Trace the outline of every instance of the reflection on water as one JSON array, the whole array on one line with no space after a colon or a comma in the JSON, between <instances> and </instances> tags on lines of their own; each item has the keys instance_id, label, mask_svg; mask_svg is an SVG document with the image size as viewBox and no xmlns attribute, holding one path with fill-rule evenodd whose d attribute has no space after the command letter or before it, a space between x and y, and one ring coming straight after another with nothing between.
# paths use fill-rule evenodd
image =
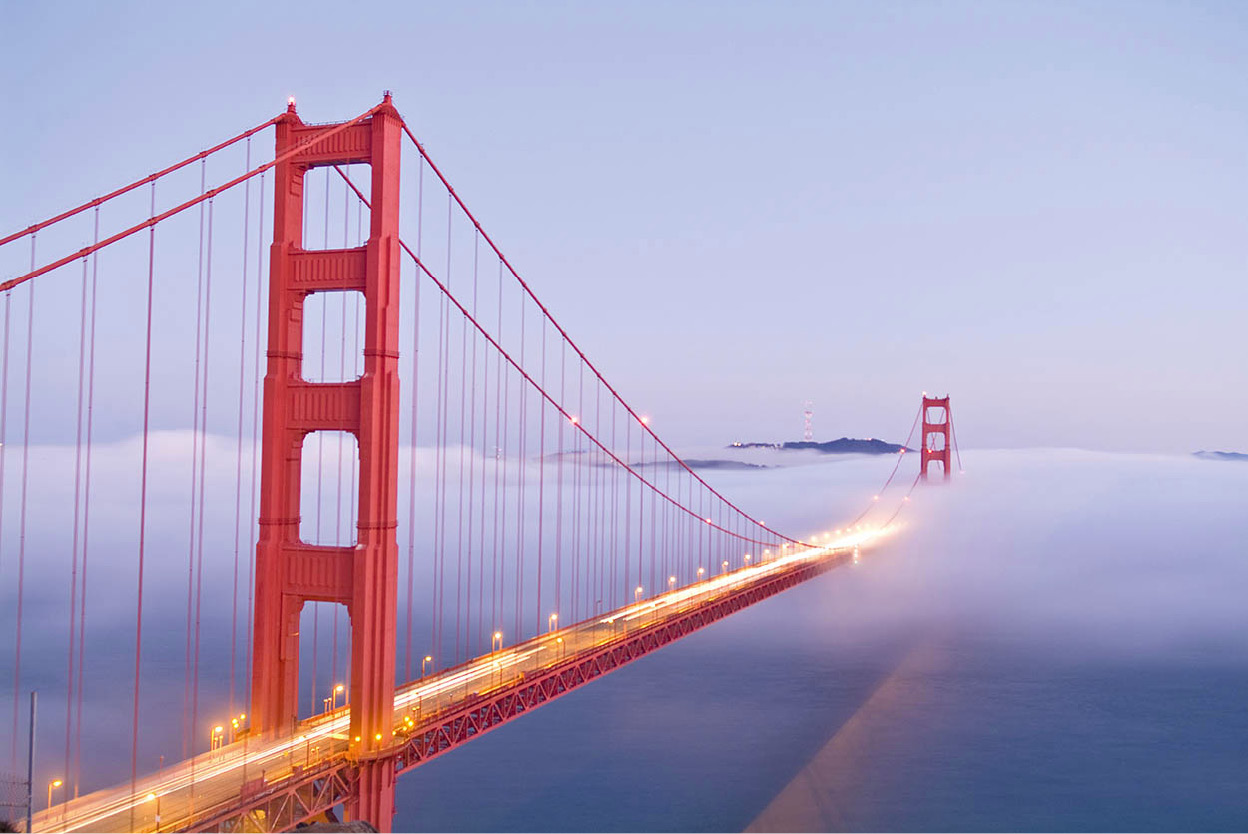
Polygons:
<instances>
[{"instance_id":1,"label":"reflection on water","mask_svg":"<svg viewBox=\"0 0 1248 834\"><path fill-rule=\"evenodd\" d=\"M932 678L947 667L948 662L941 648L931 638L923 640L905 656L895 670L871 694L862 705L753 821L746 830L752 832L840 831L859 829L860 809L856 797L862 795L865 768L883 746L899 741L888 737L905 732L906 719L931 705Z\"/></svg>"}]
</instances>

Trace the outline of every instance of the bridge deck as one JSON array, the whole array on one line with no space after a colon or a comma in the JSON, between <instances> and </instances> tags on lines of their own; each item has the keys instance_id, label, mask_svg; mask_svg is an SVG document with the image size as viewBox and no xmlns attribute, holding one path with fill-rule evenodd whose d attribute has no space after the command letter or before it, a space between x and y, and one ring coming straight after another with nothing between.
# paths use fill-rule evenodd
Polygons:
<instances>
[{"instance_id":1,"label":"bridge deck","mask_svg":"<svg viewBox=\"0 0 1248 834\"><path fill-rule=\"evenodd\" d=\"M731 613L847 561L879 533L864 532L714 577L531 639L400 687L395 697L393 758L399 774L616 668ZM283 830L342 802L355 775L349 755L347 707L302 721L294 732L277 738L248 738L170 766L130 784L98 791L55 806L34 818L35 831L120 830L140 831L207 830Z\"/></svg>"}]
</instances>

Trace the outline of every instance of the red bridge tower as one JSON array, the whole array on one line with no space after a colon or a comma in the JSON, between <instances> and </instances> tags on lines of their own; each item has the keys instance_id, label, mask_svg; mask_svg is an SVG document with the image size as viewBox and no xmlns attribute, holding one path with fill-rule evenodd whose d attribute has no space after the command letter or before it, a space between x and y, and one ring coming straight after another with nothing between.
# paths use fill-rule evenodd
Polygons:
<instances>
[{"instance_id":1,"label":"red bridge tower","mask_svg":"<svg viewBox=\"0 0 1248 834\"><path fill-rule=\"evenodd\" d=\"M394 808L394 768L391 750L396 641L398 408L399 194L402 121L388 94L382 104L354 123L309 126L297 116L293 103L276 127L275 207L271 267L267 373L264 385L259 540L257 548L251 718L253 730L263 733L290 732L297 722L300 612L308 600L345 604L350 618L350 754L359 768L347 814L389 832ZM317 430L354 433L359 447L358 545L320 547L300 538L300 480L302 448L306 437ZM358 248L309 251L304 246L304 175L315 166L371 164L371 222L368 243ZM360 379L331 383L309 383L302 375L304 301L310 294L331 291L361 291L365 310L364 371Z\"/></svg>"},{"instance_id":2,"label":"red bridge tower","mask_svg":"<svg viewBox=\"0 0 1248 834\"><path fill-rule=\"evenodd\" d=\"M920 476L924 481L928 480L929 465L934 462L940 462L944 481L951 480L950 457L951 420L949 397L939 398L929 397L924 393L922 403L922 423Z\"/></svg>"}]
</instances>

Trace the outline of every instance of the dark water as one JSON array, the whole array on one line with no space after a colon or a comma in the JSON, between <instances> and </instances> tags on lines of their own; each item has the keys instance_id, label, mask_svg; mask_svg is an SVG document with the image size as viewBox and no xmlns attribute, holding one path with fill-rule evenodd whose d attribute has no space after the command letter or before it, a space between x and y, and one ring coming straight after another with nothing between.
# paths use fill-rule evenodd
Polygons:
<instances>
[{"instance_id":1,"label":"dark water","mask_svg":"<svg viewBox=\"0 0 1248 834\"><path fill-rule=\"evenodd\" d=\"M1248 829L1248 519L1248 468L1212 470L1178 460L1129 459L1124 463L1078 453L1038 471L1010 453L980 459L980 486L965 486L933 509L942 523L922 517L882 553L858 567L838 570L707 629L406 775L400 781L396 830L639 831L827 830L1077 830L1140 831Z\"/></svg>"},{"instance_id":2,"label":"dark water","mask_svg":"<svg viewBox=\"0 0 1248 834\"><path fill-rule=\"evenodd\" d=\"M745 829L844 725L877 706L871 697L907 660L921 667L894 685L884 712L826 786L818 817L824 830L1136 830L1243 830L1248 824L1248 663L1198 651L1144 659L1070 658L1056 646L1021 646L981 632L899 630L858 646L820 644L816 634L802 633L811 612L845 576L834 573L660 652L402 778L397 830L657 830L730 831ZM756 628L785 628L789 639L754 640Z\"/></svg>"}]
</instances>

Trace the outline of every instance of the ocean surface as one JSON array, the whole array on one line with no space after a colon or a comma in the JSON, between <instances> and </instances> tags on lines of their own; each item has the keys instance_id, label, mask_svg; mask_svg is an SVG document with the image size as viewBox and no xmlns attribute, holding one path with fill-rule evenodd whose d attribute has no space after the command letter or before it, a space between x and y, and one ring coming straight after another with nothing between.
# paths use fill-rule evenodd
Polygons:
<instances>
[{"instance_id":1,"label":"ocean surface","mask_svg":"<svg viewBox=\"0 0 1248 834\"><path fill-rule=\"evenodd\" d=\"M1248 465L1183 458L1050 450L971 453L963 481L917 494L907 527L860 565L839 569L712 626L408 774L399 782L396 830L431 831L850 831L1245 830L1248 821ZM837 464L802 467L803 472L733 473L725 487L764 503L793 480L837 479Z\"/></svg>"}]
</instances>

